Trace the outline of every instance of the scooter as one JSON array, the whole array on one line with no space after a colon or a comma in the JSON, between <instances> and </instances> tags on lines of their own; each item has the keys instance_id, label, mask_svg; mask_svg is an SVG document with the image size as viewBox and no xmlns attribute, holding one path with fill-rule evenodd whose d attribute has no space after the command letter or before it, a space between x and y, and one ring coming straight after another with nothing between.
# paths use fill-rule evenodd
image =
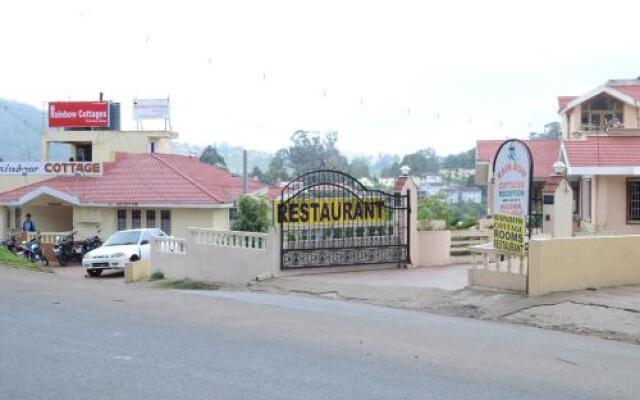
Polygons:
<instances>
[{"instance_id":1,"label":"scooter","mask_svg":"<svg viewBox=\"0 0 640 400\"><path fill-rule=\"evenodd\" d=\"M70 234L66 236L61 238L55 243L54 248L54 254L60 266L66 266L68 262L76 258L74 244L74 234L76 233L75 231Z\"/></svg>"},{"instance_id":2,"label":"scooter","mask_svg":"<svg viewBox=\"0 0 640 400\"><path fill-rule=\"evenodd\" d=\"M74 247L74 256L77 261L81 262L85 254L86 254L90 251L95 249L101 246L102 242L100 238L96 235L86 239L82 241L77 243ZM100 231L97 232L100 233Z\"/></svg>"},{"instance_id":3,"label":"scooter","mask_svg":"<svg viewBox=\"0 0 640 400\"><path fill-rule=\"evenodd\" d=\"M18 248L18 252L16 254L22 255L25 258L32 262L46 266L50 265L47 259L43 254L42 251L40 234L38 233L34 238L27 242L23 242Z\"/></svg>"}]
</instances>

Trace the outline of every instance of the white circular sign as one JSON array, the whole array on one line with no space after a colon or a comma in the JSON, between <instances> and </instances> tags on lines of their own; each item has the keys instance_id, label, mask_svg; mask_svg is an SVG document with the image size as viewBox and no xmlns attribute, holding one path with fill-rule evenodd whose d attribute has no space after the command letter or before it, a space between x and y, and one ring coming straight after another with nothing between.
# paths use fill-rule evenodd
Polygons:
<instances>
[{"instance_id":1,"label":"white circular sign","mask_svg":"<svg viewBox=\"0 0 640 400\"><path fill-rule=\"evenodd\" d=\"M523 142L515 140L509 140L502 145L496 154L494 163L493 174L494 181L493 196L493 214L507 214L526 218L529 214L530 188L532 169L532 164L530 152L528 148Z\"/></svg>"}]
</instances>

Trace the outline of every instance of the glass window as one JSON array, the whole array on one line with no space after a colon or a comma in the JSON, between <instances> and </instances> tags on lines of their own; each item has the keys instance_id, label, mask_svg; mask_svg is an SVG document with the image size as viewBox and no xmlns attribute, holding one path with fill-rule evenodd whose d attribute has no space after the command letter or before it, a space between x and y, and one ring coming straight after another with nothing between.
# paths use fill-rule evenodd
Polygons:
<instances>
[{"instance_id":1,"label":"glass window","mask_svg":"<svg viewBox=\"0 0 640 400\"><path fill-rule=\"evenodd\" d=\"M139 210L132 210L132 229L137 229L141 228L141 210L137 209Z\"/></svg>"},{"instance_id":2,"label":"glass window","mask_svg":"<svg viewBox=\"0 0 640 400\"><path fill-rule=\"evenodd\" d=\"M141 231L128 231L124 232L116 232L105 242L104 246L130 245L138 244L141 236Z\"/></svg>"},{"instance_id":3,"label":"glass window","mask_svg":"<svg viewBox=\"0 0 640 400\"><path fill-rule=\"evenodd\" d=\"M120 210L117 210L117 228L119 231L128 229L127 228L127 210L122 209L118 209Z\"/></svg>"},{"instance_id":4,"label":"glass window","mask_svg":"<svg viewBox=\"0 0 640 400\"><path fill-rule=\"evenodd\" d=\"M156 226L156 210L146 210L146 227L149 228L155 228Z\"/></svg>"},{"instance_id":5,"label":"glass window","mask_svg":"<svg viewBox=\"0 0 640 400\"><path fill-rule=\"evenodd\" d=\"M636 179L629 179L627 182L627 218L628 222L640 222L640 180Z\"/></svg>"},{"instance_id":6,"label":"glass window","mask_svg":"<svg viewBox=\"0 0 640 400\"><path fill-rule=\"evenodd\" d=\"M161 210L161 227L160 225L161 230L167 234L167 235L171 235L171 211L169 210Z\"/></svg>"}]
</instances>

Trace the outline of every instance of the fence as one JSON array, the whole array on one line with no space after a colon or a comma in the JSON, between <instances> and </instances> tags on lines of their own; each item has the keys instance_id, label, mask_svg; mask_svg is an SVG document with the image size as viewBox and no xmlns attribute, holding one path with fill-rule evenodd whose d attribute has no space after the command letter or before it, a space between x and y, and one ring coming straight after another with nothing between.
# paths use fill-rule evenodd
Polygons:
<instances>
[{"instance_id":1,"label":"fence","mask_svg":"<svg viewBox=\"0 0 640 400\"><path fill-rule=\"evenodd\" d=\"M522 257L503 254L494 249L492 242L483 244L471 246L470 251L472 254L473 264L473 268L468 271L469 286L480 286L503 290L520 291L526 291L527 285L528 261L527 257Z\"/></svg>"},{"instance_id":2,"label":"fence","mask_svg":"<svg viewBox=\"0 0 640 400\"><path fill-rule=\"evenodd\" d=\"M59 240L68 236L74 232L69 231L67 232L40 232L41 243L45 243L54 244ZM29 241L39 234L36 232L26 232L26 240Z\"/></svg>"},{"instance_id":3,"label":"fence","mask_svg":"<svg viewBox=\"0 0 640 400\"><path fill-rule=\"evenodd\" d=\"M453 263L468 263L473 261L473 256L472 247L490 242L490 236L489 231L485 230L475 231L463 230L465 231L452 231L451 234L450 261Z\"/></svg>"},{"instance_id":4,"label":"fence","mask_svg":"<svg viewBox=\"0 0 640 400\"><path fill-rule=\"evenodd\" d=\"M243 284L260 277L271 276L277 272L279 263L279 237L276 232L266 233L239 232L200 228L187 228L186 235L187 239L155 238L152 243L151 260L151 267L153 271L162 271L167 279L175 280L184 279L189 279L237 284Z\"/></svg>"}]
</instances>

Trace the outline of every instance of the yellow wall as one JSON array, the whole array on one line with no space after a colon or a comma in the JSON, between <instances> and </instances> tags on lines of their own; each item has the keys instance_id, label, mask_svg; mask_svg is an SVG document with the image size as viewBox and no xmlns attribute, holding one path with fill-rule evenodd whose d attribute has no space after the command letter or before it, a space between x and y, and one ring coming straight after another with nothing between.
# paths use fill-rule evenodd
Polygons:
<instances>
[{"instance_id":1,"label":"yellow wall","mask_svg":"<svg viewBox=\"0 0 640 400\"><path fill-rule=\"evenodd\" d=\"M592 216L596 218L592 221L594 229L601 232L609 232L617 234L640 234L640 224L627 224L626 217L626 177L622 176L597 176L592 180L596 183L592 189L594 195L592 205Z\"/></svg>"},{"instance_id":2,"label":"yellow wall","mask_svg":"<svg viewBox=\"0 0 640 400\"><path fill-rule=\"evenodd\" d=\"M620 236L616 237L587 237L556 239L534 239L530 242L529 261L529 295L542 295L560 291L579 290L594 287L640 284L640 266L637 262L640 258L640 236Z\"/></svg>"},{"instance_id":3,"label":"yellow wall","mask_svg":"<svg viewBox=\"0 0 640 400\"><path fill-rule=\"evenodd\" d=\"M579 105L572 109L569 115L569 130L568 134L570 134L565 138L570 138L572 133L578 131L582 131L581 120L581 106Z\"/></svg>"},{"instance_id":4,"label":"yellow wall","mask_svg":"<svg viewBox=\"0 0 640 400\"><path fill-rule=\"evenodd\" d=\"M638 128L638 124L636 111L636 107L630 105L625 103L624 106L624 114L623 118L624 122L624 127L627 128Z\"/></svg>"},{"instance_id":5,"label":"yellow wall","mask_svg":"<svg viewBox=\"0 0 640 400\"><path fill-rule=\"evenodd\" d=\"M179 238L186 238L186 229L191 227L223 229L221 230L229 229L228 214L228 209L172 209L172 236Z\"/></svg>"},{"instance_id":6,"label":"yellow wall","mask_svg":"<svg viewBox=\"0 0 640 400\"><path fill-rule=\"evenodd\" d=\"M42 205L44 206L36 205L34 206L28 205L22 208L22 220L27 213L32 214L32 220L35 222L37 230L43 232L68 232L72 230L73 226L73 207L66 205L58 205L54 206Z\"/></svg>"},{"instance_id":7,"label":"yellow wall","mask_svg":"<svg viewBox=\"0 0 640 400\"><path fill-rule=\"evenodd\" d=\"M49 147L48 142L92 142L92 160L98 162L107 162L114 161L116 152L137 153L150 153L150 141L156 141L156 153L172 153L171 139L177 138L177 134L173 132L137 131L48 131L43 133L41 141L41 160L48 160Z\"/></svg>"}]
</instances>

